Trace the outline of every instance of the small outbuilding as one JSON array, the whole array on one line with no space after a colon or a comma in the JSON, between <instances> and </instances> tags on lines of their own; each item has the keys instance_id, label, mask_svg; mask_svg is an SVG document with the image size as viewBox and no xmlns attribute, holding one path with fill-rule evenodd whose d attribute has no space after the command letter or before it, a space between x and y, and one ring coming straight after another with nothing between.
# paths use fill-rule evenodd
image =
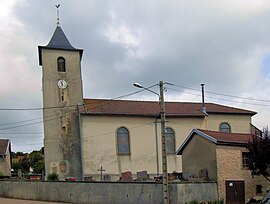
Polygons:
<instances>
[{"instance_id":1,"label":"small outbuilding","mask_svg":"<svg viewBox=\"0 0 270 204\"><path fill-rule=\"evenodd\" d=\"M0 176L11 176L11 143L9 139L0 139Z\"/></svg>"},{"instance_id":2,"label":"small outbuilding","mask_svg":"<svg viewBox=\"0 0 270 204\"><path fill-rule=\"evenodd\" d=\"M249 169L248 168L248 149L246 148L247 144L252 138L252 134L235 133L221 132L198 129L193 129L186 139L177 151L177 155L182 155L183 174L188 175L193 178L200 178L203 174L204 178L217 182L219 199L225 200L225 204L231 204L235 203L240 204L245 203L253 197L264 195L270 188L269 184L265 178L258 176L253 178Z\"/></svg>"}]
</instances>

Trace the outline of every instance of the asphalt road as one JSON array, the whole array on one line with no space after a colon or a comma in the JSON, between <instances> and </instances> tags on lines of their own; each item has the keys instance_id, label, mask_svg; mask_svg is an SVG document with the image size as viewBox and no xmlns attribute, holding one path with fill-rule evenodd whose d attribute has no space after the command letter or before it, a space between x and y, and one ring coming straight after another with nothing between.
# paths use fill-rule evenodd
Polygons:
<instances>
[{"instance_id":1,"label":"asphalt road","mask_svg":"<svg viewBox=\"0 0 270 204\"><path fill-rule=\"evenodd\" d=\"M37 201L27 200L11 199L5 198L1 198L0 196L0 204L63 204L65 203L51 202Z\"/></svg>"}]
</instances>

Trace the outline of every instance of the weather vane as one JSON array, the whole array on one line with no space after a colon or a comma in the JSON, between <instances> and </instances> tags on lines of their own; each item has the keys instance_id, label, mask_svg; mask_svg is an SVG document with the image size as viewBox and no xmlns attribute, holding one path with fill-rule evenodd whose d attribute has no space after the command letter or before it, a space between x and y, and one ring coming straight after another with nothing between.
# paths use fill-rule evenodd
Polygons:
<instances>
[{"instance_id":1,"label":"weather vane","mask_svg":"<svg viewBox=\"0 0 270 204\"><path fill-rule=\"evenodd\" d=\"M54 6L57 8L57 25L59 25L60 24L59 19L59 10L60 4Z\"/></svg>"}]
</instances>

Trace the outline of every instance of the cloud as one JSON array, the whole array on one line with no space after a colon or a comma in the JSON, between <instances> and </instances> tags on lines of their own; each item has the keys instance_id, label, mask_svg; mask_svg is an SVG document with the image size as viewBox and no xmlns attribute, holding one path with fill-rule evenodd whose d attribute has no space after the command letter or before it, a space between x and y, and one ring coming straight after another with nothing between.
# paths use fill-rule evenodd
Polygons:
<instances>
[{"instance_id":1,"label":"cloud","mask_svg":"<svg viewBox=\"0 0 270 204\"><path fill-rule=\"evenodd\" d=\"M45 45L49 42L56 25L56 12L54 4L60 3L60 20L61 26L73 46L84 49L84 55L82 61L82 68L84 87L84 97L111 98L137 90L131 85L136 81L146 85L156 84L160 80L199 89L202 82L206 84L206 89L239 96L246 95L250 97L267 98L267 89L269 69L265 68L265 63L269 57L270 43L270 3L266 0L228 0L224 1L208 0L202 2L197 0L163 1L155 0L143 1L139 0L130 2L97 0L59 1L26 0L22 1L12 1L7 5L1 5L7 10L0 12L1 30L0 39L3 43L0 49L0 63L1 67L0 84L0 98L6 102L0 101L1 106L8 105L8 100L14 100L13 107L36 106L42 105L41 90L41 69L38 65L37 50L37 45ZM184 88L177 92L168 89L165 96L169 100L197 100L198 96L184 93ZM264 109L260 107L237 103L237 106L258 111L260 116ZM155 96L144 93L131 98L155 99ZM260 124L269 124L270 121L263 120L256 116L254 121ZM32 96L33 100L26 99L25 95ZM41 114L34 113L31 117L37 117ZM220 100L215 102L231 104ZM10 117L16 118L15 114L11 113ZM269 115L269 109L264 113ZM15 113L24 117L22 113ZM25 117L30 119L30 115ZM18 101L22 103L14 103Z\"/></svg>"}]
</instances>

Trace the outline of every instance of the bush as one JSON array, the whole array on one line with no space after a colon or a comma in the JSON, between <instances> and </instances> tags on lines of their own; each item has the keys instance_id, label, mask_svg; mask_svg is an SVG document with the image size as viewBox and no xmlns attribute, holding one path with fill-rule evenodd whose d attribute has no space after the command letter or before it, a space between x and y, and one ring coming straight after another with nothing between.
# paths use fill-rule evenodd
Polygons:
<instances>
[{"instance_id":1,"label":"bush","mask_svg":"<svg viewBox=\"0 0 270 204\"><path fill-rule=\"evenodd\" d=\"M47 179L49 181L58 181L59 179L59 178L58 174L54 173L50 173L52 174L48 174Z\"/></svg>"}]
</instances>

